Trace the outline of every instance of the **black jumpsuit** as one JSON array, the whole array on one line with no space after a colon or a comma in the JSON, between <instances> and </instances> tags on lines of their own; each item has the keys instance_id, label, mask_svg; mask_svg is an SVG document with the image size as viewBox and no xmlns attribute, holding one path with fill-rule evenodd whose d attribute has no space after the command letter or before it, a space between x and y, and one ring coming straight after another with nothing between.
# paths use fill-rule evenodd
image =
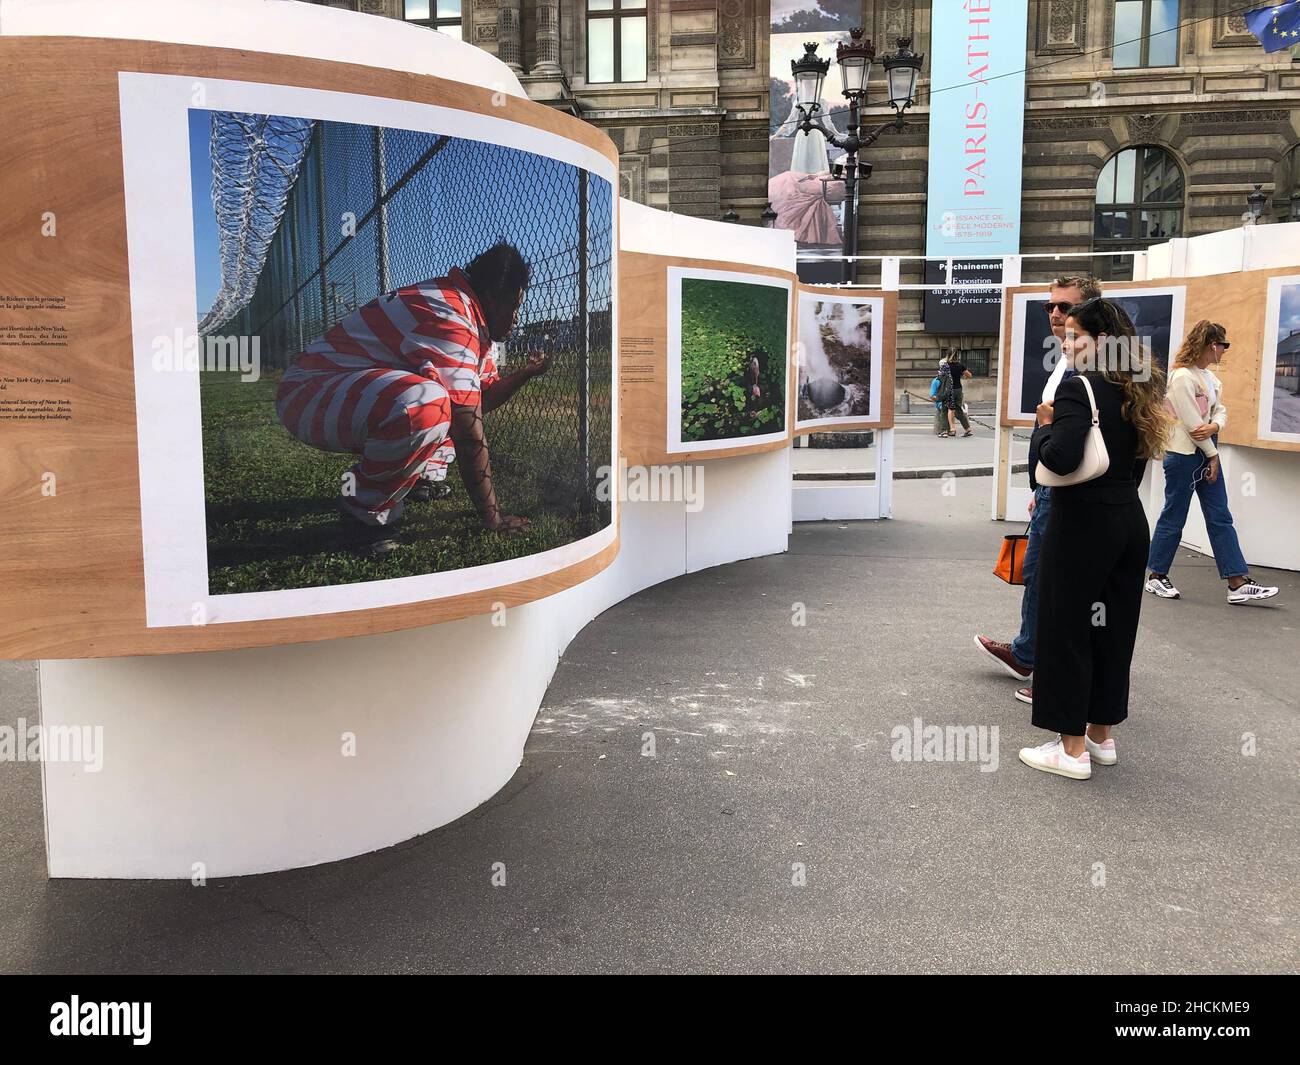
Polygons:
<instances>
[{"instance_id":1,"label":"black jumpsuit","mask_svg":"<svg viewBox=\"0 0 1300 1065\"><path fill-rule=\"evenodd\" d=\"M1135 426L1122 415L1123 389L1096 372L1086 374L1097 401L1100 425L1110 461L1106 474L1090 483L1052 488L1052 507L1039 558L1037 634L1032 721L1035 726L1068 735L1083 735L1087 724L1116 725L1127 717L1130 672L1142 600L1150 530L1137 490L1147 462L1136 457L1140 441ZM1081 379L1063 381L1055 397L1052 424L1035 429L1030 456L1055 473L1068 473L1079 467L1092 415Z\"/></svg>"}]
</instances>

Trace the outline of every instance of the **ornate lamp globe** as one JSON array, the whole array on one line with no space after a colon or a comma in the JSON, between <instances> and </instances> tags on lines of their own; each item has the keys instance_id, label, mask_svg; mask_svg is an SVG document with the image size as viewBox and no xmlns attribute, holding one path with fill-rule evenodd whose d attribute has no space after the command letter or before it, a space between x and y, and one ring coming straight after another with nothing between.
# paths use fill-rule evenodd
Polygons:
<instances>
[{"instance_id":1,"label":"ornate lamp globe","mask_svg":"<svg viewBox=\"0 0 1300 1065\"><path fill-rule=\"evenodd\" d=\"M875 58L875 50L870 40L863 40L863 29L858 27L850 30L850 41L838 44L836 58L840 69L843 95L851 100L860 99L866 95L872 63Z\"/></svg>"},{"instance_id":2,"label":"ornate lamp globe","mask_svg":"<svg viewBox=\"0 0 1300 1065\"><path fill-rule=\"evenodd\" d=\"M914 104L916 87L924 56L910 51L911 37L897 38L897 50L884 57L883 62L887 77L890 105L900 112Z\"/></svg>"},{"instance_id":3,"label":"ornate lamp globe","mask_svg":"<svg viewBox=\"0 0 1300 1065\"><path fill-rule=\"evenodd\" d=\"M819 58L816 54L817 42L805 42L805 54L797 60L792 60L791 65L796 91L796 103L807 110L817 106L821 96L822 85L830 65L830 60Z\"/></svg>"}]
</instances>

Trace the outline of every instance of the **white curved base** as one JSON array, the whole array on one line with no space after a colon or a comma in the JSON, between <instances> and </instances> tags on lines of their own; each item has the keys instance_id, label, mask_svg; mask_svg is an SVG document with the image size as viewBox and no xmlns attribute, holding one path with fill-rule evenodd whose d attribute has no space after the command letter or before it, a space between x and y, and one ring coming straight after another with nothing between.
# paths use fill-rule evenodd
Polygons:
<instances>
[{"instance_id":1,"label":"white curved base","mask_svg":"<svg viewBox=\"0 0 1300 1065\"><path fill-rule=\"evenodd\" d=\"M584 584L505 613L505 625L493 625L491 615L372 637L220 653L40 663L42 725L102 726L102 767L97 773L78 763L46 761L43 766L49 875L53 877L193 878L250 874L318 864L381 849L446 824L493 796L512 776L559 656L575 633L607 607L650 585L710 566L785 550L790 529L790 454L788 450L706 464L702 510L687 513L683 503L624 503L620 553L611 567ZM355 755L344 754L348 733L355 735Z\"/></svg>"}]
</instances>

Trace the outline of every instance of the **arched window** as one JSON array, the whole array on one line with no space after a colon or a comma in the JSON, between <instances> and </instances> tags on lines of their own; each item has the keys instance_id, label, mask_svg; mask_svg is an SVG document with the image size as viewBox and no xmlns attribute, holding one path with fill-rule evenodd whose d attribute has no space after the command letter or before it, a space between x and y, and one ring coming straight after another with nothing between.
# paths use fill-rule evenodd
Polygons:
<instances>
[{"instance_id":1,"label":"arched window","mask_svg":"<svg viewBox=\"0 0 1300 1065\"><path fill-rule=\"evenodd\" d=\"M1154 145L1122 149L1105 164L1098 178L1095 204L1094 250L1137 251L1183 234L1184 180L1179 165L1170 153ZM1099 267L1103 276L1116 281L1131 276L1131 256L1115 256L1101 260Z\"/></svg>"},{"instance_id":2,"label":"arched window","mask_svg":"<svg viewBox=\"0 0 1300 1065\"><path fill-rule=\"evenodd\" d=\"M1300 143L1289 151L1278 164L1275 171L1273 203L1275 218L1280 222L1300 221Z\"/></svg>"}]
</instances>

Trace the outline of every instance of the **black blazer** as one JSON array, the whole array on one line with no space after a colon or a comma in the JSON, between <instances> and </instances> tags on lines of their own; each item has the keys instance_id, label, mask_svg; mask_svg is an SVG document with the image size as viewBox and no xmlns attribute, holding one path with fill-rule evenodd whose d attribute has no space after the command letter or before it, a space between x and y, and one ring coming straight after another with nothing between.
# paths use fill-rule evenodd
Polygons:
<instances>
[{"instance_id":1,"label":"black blazer","mask_svg":"<svg viewBox=\"0 0 1300 1065\"><path fill-rule=\"evenodd\" d=\"M1097 372L1088 372L1087 376L1097 403L1100 426L1110 461L1107 472L1100 478L1078 485L1053 488L1053 498L1067 494L1074 499L1115 503L1138 500L1137 487L1145 471L1146 460L1137 458L1139 439L1135 426L1122 415L1123 389ZM1031 487L1039 487L1033 474L1038 461L1055 473L1065 474L1076 470L1082 460L1086 437L1091 428L1091 410L1084 384L1076 377L1062 382L1055 395L1052 424L1036 427L1030 441L1029 464Z\"/></svg>"}]
</instances>

